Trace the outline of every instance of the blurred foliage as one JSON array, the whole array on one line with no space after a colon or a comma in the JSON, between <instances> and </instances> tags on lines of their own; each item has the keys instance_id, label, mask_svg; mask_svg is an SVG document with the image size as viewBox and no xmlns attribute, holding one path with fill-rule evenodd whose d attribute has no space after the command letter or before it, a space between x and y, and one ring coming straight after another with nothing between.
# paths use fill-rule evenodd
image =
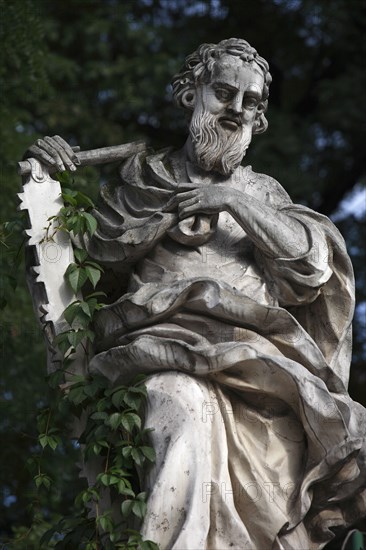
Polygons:
<instances>
[{"instance_id":1,"label":"blurred foliage","mask_svg":"<svg viewBox=\"0 0 366 550\"><path fill-rule=\"evenodd\" d=\"M36 325L23 275L22 254L12 253L21 246L24 218L16 213L19 180L14 165L38 136L58 134L85 149L146 139L156 148L183 145L186 128L185 117L171 103L169 81L186 56L202 42L214 42L233 36L246 38L269 61L274 81L270 89L269 131L255 139L247 157L254 169L275 176L294 198L330 216L339 209L341 202L356 185L360 188L365 182L364 144L365 140L364 112L366 75L364 70L366 13L364 0L333 0L329 2L314 0L181 0L66 0L59 2L44 0L0 0L0 96L1 190L0 217L13 223L3 228L0 237L0 274L9 274L0 278L1 303L9 302L1 317L2 370L0 426L3 458L0 476L1 503L0 536L5 541L16 530L25 533L34 512L48 522L70 509L75 494L82 485L74 465L77 459L77 449L68 441L48 457L49 474L54 480L52 492L36 491L26 463L32 452L37 452L36 416L52 399L52 392L45 380L45 351L42 336ZM338 225L346 238L356 273L358 309L350 392L360 402L366 394L365 345L366 281L364 243L365 219L355 214L346 217L338 214ZM99 172L89 167L77 178L80 189L96 197L99 178L117 177L110 167ZM34 511L27 508L33 493ZM328 548L340 548L340 542L335 541ZM48 529L40 520L39 533Z\"/></svg>"}]
</instances>

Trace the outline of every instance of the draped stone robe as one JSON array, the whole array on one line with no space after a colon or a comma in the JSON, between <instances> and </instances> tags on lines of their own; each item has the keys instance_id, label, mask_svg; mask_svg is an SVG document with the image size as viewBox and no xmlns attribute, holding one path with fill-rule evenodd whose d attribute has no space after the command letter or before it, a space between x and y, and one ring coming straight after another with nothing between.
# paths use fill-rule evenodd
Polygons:
<instances>
[{"instance_id":1,"label":"draped stone robe","mask_svg":"<svg viewBox=\"0 0 366 550\"><path fill-rule=\"evenodd\" d=\"M158 154L139 154L128 159L121 168L122 184L102 188L97 233L87 245L90 255L109 268L124 289L117 299L99 312L95 329L97 333L96 354L89 367L108 376L113 383L126 382L138 373L146 373L149 396L145 426L154 428L151 439L157 453L157 462L142 482L149 493L148 510L141 530L146 538L157 541L162 549L222 549L321 548L334 536L329 529L348 524L365 512L365 409L351 400L347 393L354 294L352 270L342 237L327 218L293 202L277 181L241 166L220 185L230 186L298 220L307 231L308 253L292 259L265 256L227 211L214 216L196 215L182 221L164 208L180 185L189 182L215 185L215 179L189 162L182 153L168 150ZM289 240L296 244L296 235L289 235Z\"/></svg>"}]
</instances>

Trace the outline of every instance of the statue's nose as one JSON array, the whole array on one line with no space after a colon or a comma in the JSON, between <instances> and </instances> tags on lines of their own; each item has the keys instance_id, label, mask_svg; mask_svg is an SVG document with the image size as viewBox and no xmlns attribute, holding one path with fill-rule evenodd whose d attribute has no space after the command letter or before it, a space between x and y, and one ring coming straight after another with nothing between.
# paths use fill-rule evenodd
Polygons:
<instances>
[{"instance_id":1,"label":"statue's nose","mask_svg":"<svg viewBox=\"0 0 366 550\"><path fill-rule=\"evenodd\" d=\"M230 104L227 109L229 113L234 115L236 116L240 116L242 113L242 99L239 97L235 97Z\"/></svg>"}]
</instances>

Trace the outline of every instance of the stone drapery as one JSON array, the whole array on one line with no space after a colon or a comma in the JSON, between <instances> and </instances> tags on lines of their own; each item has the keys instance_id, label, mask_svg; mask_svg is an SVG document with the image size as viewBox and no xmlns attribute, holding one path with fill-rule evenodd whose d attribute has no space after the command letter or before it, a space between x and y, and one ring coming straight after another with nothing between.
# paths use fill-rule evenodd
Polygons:
<instances>
[{"instance_id":1,"label":"stone drapery","mask_svg":"<svg viewBox=\"0 0 366 550\"><path fill-rule=\"evenodd\" d=\"M225 183L300 220L308 233L308 254L290 259L264 256L226 211L217 216L197 215L180 222L177 215L165 208L175 191L187 181L199 185L212 179L186 160L183 153L168 150L158 154L139 154L129 159L121 169L122 185L103 188L98 216L99 228L91 241L85 243L91 256L109 268L118 282L115 300L100 311L96 322L97 348L89 368L107 375L112 382L125 381L141 372L152 376L148 379L149 405L146 414L146 425L155 429L152 436L158 459L144 483L149 491L148 511L142 530L146 537L159 542L162 549L233 548L322 548L332 536L330 528L350 523L366 509L362 489L365 485L365 410L347 395L354 293L353 273L341 235L327 218L292 202L279 183L269 177L254 173L250 167L239 167Z\"/></svg>"}]
</instances>

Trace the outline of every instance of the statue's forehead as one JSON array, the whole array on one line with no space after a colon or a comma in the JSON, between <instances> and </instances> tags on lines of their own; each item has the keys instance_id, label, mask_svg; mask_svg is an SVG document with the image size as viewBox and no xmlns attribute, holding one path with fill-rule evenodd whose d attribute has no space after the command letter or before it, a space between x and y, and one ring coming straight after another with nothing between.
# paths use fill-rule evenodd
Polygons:
<instances>
[{"instance_id":1,"label":"statue's forehead","mask_svg":"<svg viewBox=\"0 0 366 550\"><path fill-rule=\"evenodd\" d=\"M252 84L263 89L264 81L264 76L260 67L255 63L248 64L242 61L239 57L226 54L215 62L211 76L211 82L224 82L229 84L238 88Z\"/></svg>"}]
</instances>

